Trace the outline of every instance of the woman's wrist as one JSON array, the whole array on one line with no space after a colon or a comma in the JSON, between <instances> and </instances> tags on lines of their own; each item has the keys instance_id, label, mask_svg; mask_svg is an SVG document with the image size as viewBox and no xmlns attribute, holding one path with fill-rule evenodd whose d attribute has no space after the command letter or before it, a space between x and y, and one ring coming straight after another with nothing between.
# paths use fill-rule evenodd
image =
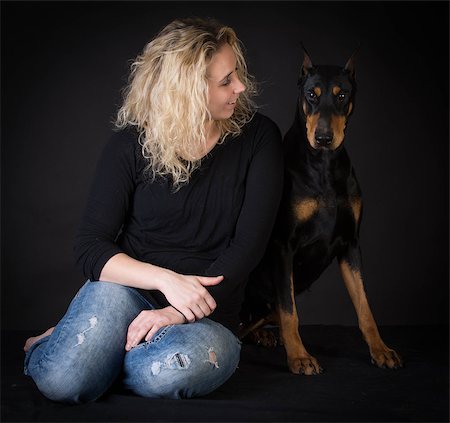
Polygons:
<instances>
[{"instance_id":1,"label":"woman's wrist","mask_svg":"<svg viewBox=\"0 0 450 423\"><path fill-rule=\"evenodd\" d=\"M149 269L147 277L150 284L151 282L151 287L146 289L152 289L160 291L163 293L165 289L170 283L173 278L175 273L171 270L154 265L146 263Z\"/></svg>"}]
</instances>

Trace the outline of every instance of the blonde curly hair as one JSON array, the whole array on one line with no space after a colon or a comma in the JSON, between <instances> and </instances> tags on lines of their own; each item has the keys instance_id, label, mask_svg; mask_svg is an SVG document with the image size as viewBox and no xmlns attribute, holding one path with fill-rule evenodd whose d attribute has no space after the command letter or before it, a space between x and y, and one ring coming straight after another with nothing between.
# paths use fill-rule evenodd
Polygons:
<instances>
[{"instance_id":1,"label":"blonde curly hair","mask_svg":"<svg viewBox=\"0 0 450 423\"><path fill-rule=\"evenodd\" d=\"M116 125L120 129L130 125L137 127L143 156L149 161L147 168L153 179L157 176L170 176L175 189L188 182L192 173L201 164L201 159L186 160L185 157L194 157L199 148L206 145L205 123L212 118L207 108L208 92L207 67L213 55L225 44L229 44L236 55L237 75L246 88L239 96L233 115L228 119L215 122L220 131L220 143L229 135L234 136L240 135L243 126L253 117L256 105L251 98L257 93L253 77L248 74L241 43L233 29L210 19L191 18L175 20L162 29L160 33L146 45L142 53L132 62L129 82L124 91L124 101L117 114Z\"/></svg>"}]
</instances>

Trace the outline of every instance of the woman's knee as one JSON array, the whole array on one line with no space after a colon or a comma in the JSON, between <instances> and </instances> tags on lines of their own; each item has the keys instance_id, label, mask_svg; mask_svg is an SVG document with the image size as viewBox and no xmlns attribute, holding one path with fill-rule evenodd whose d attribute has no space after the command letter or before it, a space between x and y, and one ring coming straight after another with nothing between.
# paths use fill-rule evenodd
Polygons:
<instances>
[{"instance_id":1,"label":"woman's knee","mask_svg":"<svg viewBox=\"0 0 450 423\"><path fill-rule=\"evenodd\" d=\"M86 402L94 400L104 392L117 376L122 368L127 329L130 323L142 309L148 308L148 304L137 291L114 283L89 281L80 289L71 303L65 315L58 324L50 337L41 340L32 345L26 356L25 363L25 373L33 378L40 391L51 400L72 403Z\"/></svg>"},{"instance_id":2,"label":"woman's knee","mask_svg":"<svg viewBox=\"0 0 450 423\"><path fill-rule=\"evenodd\" d=\"M135 393L141 396L152 398L161 398L174 399L189 398L206 395L216 389L228 380L235 370L239 361L232 357L224 357L220 364L215 352L211 349L195 357L191 355L180 353L168 354L164 361L154 361L145 368L139 378L131 385L130 389Z\"/></svg>"},{"instance_id":3,"label":"woman's knee","mask_svg":"<svg viewBox=\"0 0 450 423\"><path fill-rule=\"evenodd\" d=\"M83 297L83 302L106 303L111 310L116 310L117 307L126 309L131 306L141 309L152 307L136 289L111 282L97 281L87 281L79 291L74 298Z\"/></svg>"},{"instance_id":4,"label":"woman's knee","mask_svg":"<svg viewBox=\"0 0 450 423\"><path fill-rule=\"evenodd\" d=\"M216 389L232 376L238 366L240 353L240 343L234 335L222 326L208 320L189 325L177 326L174 332L181 332L173 335L182 340L179 344L167 342L165 350L161 350L160 354L154 354L151 343L141 344L138 350L127 353L125 360L126 385L138 395L155 398L187 398L206 395Z\"/></svg>"},{"instance_id":5,"label":"woman's knee","mask_svg":"<svg viewBox=\"0 0 450 423\"><path fill-rule=\"evenodd\" d=\"M58 343L58 339L51 346L48 339L28 351L25 360L24 373L31 377L42 394L52 400L67 403L83 403L93 401L103 394L112 384L121 373L125 352L123 343L116 345L112 343L100 342L95 335L83 338L79 336L70 343L66 342L62 345Z\"/></svg>"},{"instance_id":6,"label":"woman's knee","mask_svg":"<svg viewBox=\"0 0 450 423\"><path fill-rule=\"evenodd\" d=\"M109 387L114 379L111 374L97 374L89 365L83 368L71 369L66 366L50 365L42 364L40 371L33 371L31 375L41 393L49 399L58 402L70 404L77 404L90 402L95 400L103 394Z\"/></svg>"},{"instance_id":7,"label":"woman's knee","mask_svg":"<svg viewBox=\"0 0 450 423\"><path fill-rule=\"evenodd\" d=\"M78 292L72 301L66 313L56 327L49 342L46 352L47 356L57 355L57 360L61 357L85 355L86 360L95 360L98 354L103 355L106 349L115 355L116 350L123 352L125 344L127 330L129 325L142 309L149 308L149 304L136 290L113 283L96 281L92 282L88 281Z\"/></svg>"},{"instance_id":8,"label":"woman's knee","mask_svg":"<svg viewBox=\"0 0 450 423\"><path fill-rule=\"evenodd\" d=\"M221 366L226 368L233 372L239 363L241 347L241 343L235 335L229 330L220 324L209 319L203 319L195 324L199 327L198 332L198 342L199 352L203 354L207 353L207 363L214 365L217 369Z\"/></svg>"}]
</instances>

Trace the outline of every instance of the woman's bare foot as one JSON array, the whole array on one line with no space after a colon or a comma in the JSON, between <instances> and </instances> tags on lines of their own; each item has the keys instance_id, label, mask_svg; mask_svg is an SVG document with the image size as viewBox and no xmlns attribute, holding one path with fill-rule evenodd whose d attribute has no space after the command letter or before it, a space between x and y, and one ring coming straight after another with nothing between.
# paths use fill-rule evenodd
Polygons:
<instances>
[{"instance_id":1,"label":"woman's bare foot","mask_svg":"<svg viewBox=\"0 0 450 423\"><path fill-rule=\"evenodd\" d=\"M48 329L43 333L37 336L31 337L27 339L23 349L26 353L34 343L38 341L38 340L50 335L53 332L54 328L55 327L52 327Z\"/></svg>"}]
</instances>

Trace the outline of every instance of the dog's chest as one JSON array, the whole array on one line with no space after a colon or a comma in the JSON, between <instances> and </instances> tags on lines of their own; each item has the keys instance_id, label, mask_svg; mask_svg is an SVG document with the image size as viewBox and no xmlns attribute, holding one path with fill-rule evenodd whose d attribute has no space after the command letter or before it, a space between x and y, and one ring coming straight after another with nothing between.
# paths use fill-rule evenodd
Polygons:
<instances>
[{"instance_id":1,"label":"dog's chest","mask_svg":"<svg viewBox=\"0 0 450 423\"><path fill-rule=\"evenodd\" d=\"M338 238L344 242L348 242L356 236L356 223L359 219L361 211L361 201L360 197L352 197L348 195L338 195L332 193L327 195L313 195L294 199L292 203L292 211L297 224L297 232L300 238L300 244L304 245L313 242L322 241L328 244L332 244L334 240Z\"/></svg>"}]
</instances>

